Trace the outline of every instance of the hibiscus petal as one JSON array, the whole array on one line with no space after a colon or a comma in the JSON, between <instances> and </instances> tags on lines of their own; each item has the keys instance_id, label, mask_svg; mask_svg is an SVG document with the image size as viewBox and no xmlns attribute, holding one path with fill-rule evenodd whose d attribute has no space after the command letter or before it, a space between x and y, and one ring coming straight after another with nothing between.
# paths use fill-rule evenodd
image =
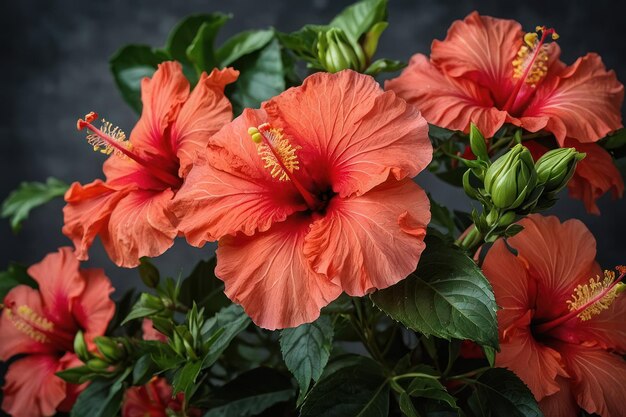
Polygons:
<instances>
[{"instance_id":1,"label":"hibiscus petal","mask_svg":"<svg viewBox=\"0 0 626 417\"><path fill-rule=\"evenodd\" d=\"M531 322L528 314L526 326L511 330L508 339L500 344L501 351L496 354L496 366L508 368L515 373L529 388L538 401L559 391L560 387L556 381L557 376L567 377L568 375L563 366L560 353L552 348L537 342L534 338L528 326Z\"/></svg>"},{"instance_id":2,"label":"hibiscus petal","mask_svg":"<svg viewBox=\"0 0 626 417\"><path fill-rule=\"evenodd\" d=\"M575 219L569 220L562 223L554 216L531 215L518 223L524 227L523 231L508 240L508 244L518 252L518 257L526 266L532 276L536 277L537 291L544 302L537 302L536 309L536 317L543 319L552 319L568 310L566 301L570 299L574 288L579 284L586 283L599 272L595 262L596 250L596 242L594 237L583 223Z\"/></svg>"},{"instance_id":3,"label":"hibiscus petal","mask_svg":"<svg viewBox=\"0 0 626 417\"><path fill-rule=\"evenodd\" d=\"M579 405L589 413L595 413L605 417L616 417L623 416L624 408L623 400L626 396L626 387L624 383L626 376L626 362L621 357L598 348L591 348L580 345L563 343L559 348L566 363L568 370L573 378L573 391Z\"/></svg>"},{"instance_id":4,"label":"hibiscus petal","mask_svg":"<svg viewBox=\"0 0 626 417\"><path fill-rule=\"evenodd\" d=\"M185 235L189 243L195 246L202 246L205 242L216 240L226 235L241 232L248 235L268 230L274 222L280 222L296 211L306 208L298 193L290 182L281 182L271 176L269 171L265 169L256 147L247 131L249 127L259 125L267 120L264 111L246 109L243 114L227 125L212 138L203 160L197 160L171 205L171 209L180 220L178 227Z\"/></svg>"},{"instance_id":5,"label":"hibiscus petal","mask_svg":"<svg viewBox=\"0 0 626 417\"><path fill-rule=\"evenodd\" d=\"M110 187L99 179L85 186L74 182L65 195L66 205L63 209L64 219L63 233L73 241L75 248L75 255L80 260L88 260L88 250L96 237L106 225L115 206L127 193L127 191L119 190Z\"/></svg>"},{"instance_id":6,"label":"hibiscus petal","mask_svg":"<svg viewBox=\"0 0 626 417\"><path fill-rule=\"evenodd\" d=\"M180 109L189 96L189 83L183 73L181 64L173 61L161 63L151 79L146 77L141 81L141 92L143 108L141 117L131 133L130 140L135 150L144 154L161 155L170 160L173 150L171 144L164 140L166 128L172 123L177 116Z\"/></svg>"},{"instance_id":7,"label":"hibiscus petal","mask_svg":"<svg viewBox=\"0 0 626 417\"><path fill-rule=\"evenodd\" d=\"M612 304L608 309L586 321L576 320L574 331L577 337L589 344L596 344L605 349L610 349L622 352L626 352L626 326L624 319L626 316L626 298L621 294Z\"/></svg>"},{"instance_id":8,"label":"hibiscus petal","mask_svg":"<svg viewBox=\"0 0 626 417\"><path fill-rule=\"evenodd\" d=\"M40 293L35 289L24 285L20 285L15 287L7 294L2 302L7 307L2 309L2 313L0 317L0 337L2 341L0 344L0 361L7 361L13 356L20 354L50 352L55 351L55 347L45 343L39 342L22 330L19 330L11 316L15 313L11 309L23 306L28 306L38 317L44 317L44 311Z\"/></svg>"},{"instance_id":9,"label":"hibiscus petal","mask_svg":"<svg viewBox=\"0 0 626 417\"><path fill-rule=\"evenodd\" d=\"M181 109L177 118L171 128L170 135L172 142L171 148L175 149L180 162L179 176L184 177L190 169L198 151L202 151L206 147L211 136L215 134L221 127L232 120L232 108L231 104L224 94L225 85L232 83L237 79L239 72L231 68L227 68L222 70L214 69L209 76L203 72L198 83Z\"/></svg>"},{"instance_id":10,"label":"hibiscus petal","mask_svg":"<svg viewBox=\"0 0 626 417\"><path fill-rule=\"evenodd\" d=\"M559 387L559 391L554 394L545 397L538 403L545 417L570 417L579 415L580 409L575 400L571 387L570 379L558 376L557 375L556 382Z\"/></svg>"},{"instance_id":11,"label":"hibiscus petal","mask_svg":"<svg viewBox=\"0 0 626 417\"><path fill-rule=\"evenodd\" d=\"M593 214L600 214L600 211L595 201L607 192L612 191L613 198L622 197L624 190L624 183L621 174L617 168L610 154L597 144L587 144L578 142L570 139L566 139L565 144L566 147L574 147L580 152L586 153L586 157L578 163L575 173L568 185L569 193L571 197L582 200L587 211Z\"/></svg>"},{"instance_id":12,"label":"hibiscus petal","mask_svg":"<svg viewBox=\"0 0 626 417\"><path fill-rule=\"evenodd\" d=\"M516 57L522 42L523 33L520 24L514 20L500 19L487 16L481 16L476 12L472 12L463 21L457 20L451 26L444 41L433 40L431 51L431 59L434 65L440 68L442 72L452 77L461 77L471 79L492 91L498 102L505 103L513 88L513 61Z\"/></svg>"},{"instance_id":13,"label":"hibiscus petal","mask_svg":"<svg viewBox=\"0 0 626 417\"><path fill-rule=\"evenodd\" d=\"M81 275L83 280L86 284L85 288L77 302L74 308L74 316L84 331L85 338L88 344L93 348L93 338L104 335L108 325L115 312L115 303L111 300L110 295L114 290L114 288L102 269L81 269Z\"/></svg>"},{"instance_id":14,"label":"hibiscus petal","mask_svg":"<svg viewBox=\"0 0 626 417\"><path fill-rule=\"evenodd\" d=\"M101 239L109 256L118 266L127 267L136 267L139 263L139 258L144 256L153 257L160 255L173 245L173 241L177 234L177 228L172 224L175 220L167 208L175 192L168 189L164 191L148 191L140 190L130 191L124 198L119 201L111 213L107 230L101 233Z\"/></svg>"},{"instance_id":15,"label":"hibiscus petal","mask_svg":"<svg viewBox=\"0 0 626 417\"><path fill-rule=\"evenodd\" d=\"M581 142L594 142L622 126L621 107L624 96L624 87L617 79L614 71L607 71L600 57L595 54L587 54L550 81L540 84L535 95L523 115L533 117L546 116L550 117L546 129L554 134L562 146L566 137L573 138Z\"/></svg>"},{"instance_id":16,"label":"hibiscus petal","mask_svg":"<svg viewBox=\"0 0 626 417\"><path fill-rule=\"evenodd\" d=\"M391 180L361 196L344 199L335 197L331 202L324 217L314 222L305 240L304 251L314 270L329 277L335 282L340 282L343 290L351 296L362 296L374 290L388 287L407 277L416 267L425 245L423 241L430 218L429 201L423 190L409 178L400 182Z\"/></svg>"},{"instance_id":17,"label":"hibiscus petal","mask_svg":"<svg viewBox=\"0 0 626 417\"><path fill-rule=\"evenodd\" d=\"M258 326L271 330L280 328L295 327L303 323L311 322L319 317L320 310L341 294L341 288L326 277L313 271L303 251L305 236L308 231L311 219L306 215L292 215L287 221L274 224L270 230L250 237L240 234L220 239L217 254L216 274L225 284L225 294L234 302L241 304L246 312Z\"/></svg>"},{"instance_id":18,"label":"hibiscus petal","mask_svg":"<svg viewBox=\"0 0 626 417\"><path fill-rule=\"evenodd\" d=\"M452 130L469 131L470 122L474 122L486 137L491 137L507 120L519 125L519 121L510 118L507 113L496 108L488 90L471 81L464 79L455 79L446 76L428 61L424 55L418 54L412 57L407 68L402 72L400 76L385 83L385 89L394 91L401 97L418 108L429 123Z\"/></svg>"},{"instance_id":19,"label":"hibiscus petal","mask_svg":"<svg viewBox=\"0 0 626 417\"><path fill-rule=\"evenodd\" d=\"M335 74L317 73L307 78L301 87L292 88L263 104L271 122L279 127L302 148L297 152L302 166L309 169L316 168L327 173L329 182L335 192L344 197L354 194L361 195L376 186L386 181L391 173L397 179L415 176L430 163L432 156L432 147L429 140L427 123L417 110L391 92L384 92L372 77L347 70Z\"/></svg>"},{"instance_id":20,"label":"hibiscus petal","mask_svg":"<svg viewBox=\"0 0 626 417\"><path fill-rule=\"evenodd\" d=\"M2 405L2 409L14 417L53 416L57 407L66 396L66 383L54 374L59 370L58 360L55 356L39 354L27 356L16 361L10 365L5 376L6 383L3 387L4 399Z\"/></svg>"},{"instance_id":21,"label":"hibiscus petal","mask_svg":"<svg viewBox=\"0 0 626 417\"><path fill-rule=\"evenodd\" d=\"M50 253L40 262L33 265L28 269L28 274L39 284L39 291L45 307L46 314L54 323L72 328L73 322L71 311L75 299L79 297L85 287L85 283L79 272L79 262L69 247L62 247L55 253Z\"/></svg>"}]
</instances>

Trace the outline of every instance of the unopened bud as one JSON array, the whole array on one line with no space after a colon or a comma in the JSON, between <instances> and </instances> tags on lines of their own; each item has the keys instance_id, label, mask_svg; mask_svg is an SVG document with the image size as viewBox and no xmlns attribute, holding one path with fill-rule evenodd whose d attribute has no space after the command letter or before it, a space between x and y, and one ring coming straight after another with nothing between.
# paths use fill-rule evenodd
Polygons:
<instances>
[{"instance_id":1,"label":"unopened bud","mask_svg":"<svg viewBox=\"0 0 626 417\"><path fill-rule=\"evenodd\" d=\"M471 123L469 136L470 142L470 147L473 154L479 159L484 161L488 161L489 157L485 139L482 134L474 123Z\"/></svg>"},{"instance_id":2,"label":"unopened bud","mask_svg":"<svg viewBox=\"0 0 626 417\"><path fill-rule=\"evenodd\" d=\"M84 337L83 332L79 330L76 334L74 340L73 346L74 352L80 360L84 362L88 361L91 356L88 350Z\"/></svg>"},{"instance_id":3,"label":"unopened bud","mask_svg":"<svg viewBox=\"0 0 626 417\"><path fill-rule=\"evenodd\" d=\"M340 28L331 28L318 34L318 58L323 67L329 72L334 73L346 69L351 69L359 71L363 71L366 66L366 61L364 53L360 45L352 43Z\"/></svg>"},{"instance_id":4,"label":"unopened bud","mask_svg":"<svg viewBox=\"0 0 626 417\"><path fill-rule=\"evenodd\" d=\"M113 363L118 362L125 357L124 347L112 339L107 337L96 337L94 340L97 347L99 351L105 359Z\"/></svg>"},{"instance_id":5,"label":"unopened bud","mask_svg":"<svg viewBox=\"0 0 626 417\"><path fill-rule=\"evenodd\" d=\"M494 207L501 209L513 209L519 206L524 202L525 198L531 194L537 183L537 175L534 167L534 163L531 155L527 148L518 144L507 153L496 160L487 170L484 181L484 185L485 189L490 196Z\"/></svg>"},{"instance_id":6,"label":"unopened bud","mask_svg":"<svg viewBox=\"0 0 626 417\"><path fill-rule=\"evenodd\" d=\"M545 193L556 193L566 186L573 175L575 171L577 163L585 157L585 154L577 152L575 148L559 148L550 151L543 155L537 162L535 166L536 167L538 183L543 184Z\"/></svg>"},{"instance_id":7,"label":"unopened bud","mask_svg":"<svg viewBox=\"0 0 626 417\"><path fill-rule=\"evenodd\" d=\"M108 369L110 365L109 363L102 359L98 358L92 358L87 361L86 364L89 368L95 371L99 371Z\"/></svg>"}]
</instances>

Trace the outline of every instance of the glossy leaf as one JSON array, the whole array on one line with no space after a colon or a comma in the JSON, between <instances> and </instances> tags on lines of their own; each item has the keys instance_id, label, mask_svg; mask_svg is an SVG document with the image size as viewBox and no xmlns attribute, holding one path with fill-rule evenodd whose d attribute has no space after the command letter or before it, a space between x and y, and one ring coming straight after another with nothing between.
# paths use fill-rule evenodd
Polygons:
<instances>
[{"instance_id":1,"label":"glossy leaf","mask_svg":"<svg viewBox=\"0 0 626 417\"><path fill-rule=\"evenodd\" d=\"M224 287L223 282L216 277L214 272L216 265L216 258L212 257L209 261L200 261L195 267L189 276L182 281L178 298L181 303L190 308L194 301L200 307L204 308L207 313L214 314L222 308L228 306L230 302L224 293Z\"/></svg>"},{"instance_id":2,"label":"glossy leaf","mask_svg":"<svg viewBox=\"0 0 626 417\"><path fill-rule=\"evenodd\" d=\"M480 344L498 347L498 339L496 312L497 308L491 286L475 263L458 248L446 243L429 232L426 241L427 248L422 255L417 270L406 279L387 289L378 291L370 296L374 303L391 317L412 329L422 333L448 339L454 338L474 340Z\"/></svg>"},{"instance_id":3,"label":"glossy leaf","mask_svg":"<svg viewBox=\"0 0 626 417\"><path fill-rule=\"evenodd\" d=\"M281 332L280 345L283 358L288 369L292 372L300 387L300 399L308 390L311 380L317 381L320 377L328 361L332 347L332 342L334 330L331 318L328 316L320 316L317 320L312 323L307 323L291 329L286 329Z\"/></svg>"},{"instance_id":4,"label":"glossy leaf","mask_svg":"<svg viewBox=\"0 0 626 417\"><path fill-rule=\"evenodd\" d=\"M373 76L375 76L383 72L393 72L398 71L406 67L406 63L401 61L386 59L378 59L370 64L370 66L366 69L364 73Z\"/></svg>"},{"instance_id":5,"label":"glossy leaf","mask_svg":"<svg viewBox=\"0 0 626 417\"><path fill-rule=\"evenodd\" d=\"M185 64L190 64L187 53L188 49L192 43L196 38L201 26L205 25L214 26L215 32L229 20L231 16L220 13L212 13L210 14L197 14L186 17L173 28L166 43L165 49L173 59Z\"/></svg>"},{"instance_id":6,"label":"glossy leaf","mask_svg":"<svg viewBox=\"0 0 626 417\"><path fill-rule=\"evenodd\" d=\"M225 67L229 66L237 60L244 56L259 50L269 43L274 37L274 30L251 30L242 32L228 39L216 52L216 59L221 67Z\"/></svg>"},{"instance_id":7,"label":"glossy leaf","mask_svg":"<svg viewBox=\"0 0 626 417\"><path fill-rule=\"evenodd\" d=\"M386 19L387 15L387 0L362 0L346 8L331 21L329 26L341 28L355 42L375 24Z\"/></svg>"},{"instance_id":8,"label":"glossy leaf","mask_svg":"<svg viewBox=\"0 0 626 417\"><path fill-rule=\"evenodd\" d=\"M175 395L180 392L184 393L186 398L190 398L196 387L195 384L202 366L202 361L187 361L181 369L177 370L172 381L173 393Z\"/></svg>"},{"instance_id":9,"label":"glossy leaf","mask_svg":"<svg viewBox=\"0 0 626 417\"><path fill-rule=\"evenodd\" d=\"M116 83L124 99L137 113L141 113L142 108L141 95L141 80L145 77L151 77L156 70L159 63L169 60L170 56L163 51L144 45L127 45L116 52L110 59L109 64Z\"/></svg>"},{"instance_id":10,"label":"glossy leaf","mask_svg":"<svg viewBox=\"0 0 626 417\"><path fill-rule=\"evenodd\" d=\"M228 16L220 14L212 14L210 18L206 19L198 28L195 35L188 44L186 51L186 57L194 66L198 75L203 71L209 73L214 68L220 66L215 55L215 39L219 31L229 18Z\"/></svg>"},{"instance_id":11,"label":"glossy leaf","mask_svg":"<svg viewBox=\"0 0 626 417\"><path fill-rule=\"evenodd\" d=\"M120 409L124 393L123 388L123 382L130 372L130 368L115 379L108 379L100 378L93 381L90 384L78 397L71 411L71 417L112 417L117 415Z\"/></svg>"},{"instance_id":12,"label":"glossy leaf","mask_svg":"<svg viewBox=\"0 0 626 417\"><path fill-rule=\"evenodd\" d=\"M34 182L22 182L18 188L9 194L9 196L4 200L0 214L2 218L10 218L10 223L13 231L17 233L21 228L23 220L27 219L31 210L44 204L57 197L63 196L69 187L66 183L54 178L48 178L46 183Z\"/></svg>"},{"instance_id":13,"label":"glossy leaf","mask_svg":"<svg viewBox=\"0 0 626 417\"><path fill-rule=\"evenodd\" d=\"M0 304L10 290L19 285L26 285L33 288L37 288L37 283L28 275L26 266L10 263L6 271L0 272Z\"/></svg>"},{"instance_id":14,"label":"glossy leaf","mask_svg":"<svg viewBox=\"0 0 626 417\"><path fill-rule=\"evenodd\" d=\"M142 293L139 299L133 306L130 312L121 323L121 326L128 322L135 319L147 317L155 315L165 310L165 307L161 299L150 294L146 293Z\"/></svg>"},{"instance_id":15,"label":"glossy leaf","mask_svg":"<svg viewBox=\"0 0 626 417\"><path fill-rule=\"evenodd\" d=\"M249 325L251 321L240 306L234 304L220 310L214 317L206 321L202 329L202 334L205 339L210 339L212 335L219 331L223 333L211 344L202 362L202 369L206 368L214 364L233 339Z\"/></svg>"}]
</instances>

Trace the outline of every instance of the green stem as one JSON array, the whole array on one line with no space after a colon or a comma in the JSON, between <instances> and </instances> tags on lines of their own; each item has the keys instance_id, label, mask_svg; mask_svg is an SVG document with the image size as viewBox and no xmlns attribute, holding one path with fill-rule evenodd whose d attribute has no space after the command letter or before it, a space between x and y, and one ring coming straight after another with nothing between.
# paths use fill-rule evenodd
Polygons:
<instances>
[{"instance_id":1,"label":"green stem","mask_svg":"<svg viewBox=\"0 0 626 417\"><path fill-rule=\"evenodd\" d=\"M467 251L473 254L475 251L483 242L484 237L480 231L476 227L473 223L468 233L464 236L458 238L455 242L458 246Z\"/></svg>"},{"instance_id":2,"label":"green stem","mask_svg":"<svg viewBox=\"0 0 626 417\"><path fill-rule=\"evenodd\" d=\"M473 370L466 373L461 374L452 376L447 378L449 380L465 380L470 377L472 377L478 374L481 374L486 371L492 368L488 366L484 367Z\"/></svg>"},{"instance_id":3,"label":"green stem","mask_svg":"<svg viewBox=\"0 0 626 417\"><path fill-rule=\"evenodd\" d=\"M390 378L391 380L396 381L401 379L412 378L423 378L436 379L440 379L441 377L429 374L424 373L420 373L414 372L416 373L408 373L395 376Z\"/></svg>"}]
</instances>

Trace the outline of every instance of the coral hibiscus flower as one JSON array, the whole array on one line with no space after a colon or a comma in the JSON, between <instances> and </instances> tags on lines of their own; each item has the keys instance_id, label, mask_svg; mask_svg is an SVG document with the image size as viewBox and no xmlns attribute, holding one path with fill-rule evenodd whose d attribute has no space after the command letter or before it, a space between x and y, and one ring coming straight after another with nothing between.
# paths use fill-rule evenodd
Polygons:
<instances>
[{"instance_id":1,"label":"coral hibiscus flower","mask_svg":"<svg viewBox=\"0 0 626 417\"><path fill-rule=\"evenodd\" d=\"M238 72L232 69L215 70L209 75L203 72L196 87L189 93L189 83L183 74L181 65L175 61L160 64L152 79L144 78L141 85L143 108L142 115L127 141L123 132L104 120L100 130L92 124L98 116L92 112L78 122L78 128L90 131L87 139L94 149L111 155L104 165L105 181L97 180L85 186L75 182L64 196L67 204L64 210L65 224L62 232L73 240L78 258L84 260L95 236L99 235L110 258L119 266L133 267L138 265L140 256L154 257L161 254L170 247L178 233L167 205L182 183L197 152L205 147L209 137L232 119L232 106L224 94L225 85L236 80Z\"/></svg>"},{"instance_id":2,"label":"coral hibiscus flower","mask_svg":"<svg viewBox=\"0 0 626 417\"><path fill-rule=\"evenodd\" d=\"M615 165L612 156L599 145L592 143L581 143L571 139L566 139L564 147L573 147L578 151L586 154L585 158L578 162L575 173L567 185L571 197L582 200L587 211L593 214L601 214L596 202L602 195L610 191L613 198L622 197L624 190L624 183L621 174ZM535 160L539 159L542 155L546 153L549 149L534 141L526 141L525 145L529 149Z\"/></svg>"},{"instance_id":3,"label":"coral hibiscus flower","mask_svg":"<svg viewBox=\"0 0 626 417\"><path fill-rule=\"evenodd\" d=\"M38 290L22 284L14 288L4 297L2 314L0 318L0 360L5 361L16 355L26 355L10 363L3 388L4 398L1 408L14 417L53 416L57 411L69 411L82 387L70 384L55 375L59 371L82 364L73 351L73 344L76 333L82 330L89 345L93 347L93 338L103 335L115 311L115 305L108 295L114 290L109 280L101 269L79 269L79 264L70 247L65 247L54 253L47 255L41 262L30 267L27 272L38 284Z\"/></svg>"},{"instance_id":4,"label":"coral hibiscus flower","mask_svg":"<svg viewBox=\"0 0 626 417\"><path fill-rule=\"evenodd\" d=\"M603 417L623 416L623 400L626 396L626 388L623 383L626 377L626 363L620 355L626 353L626 298L619 295L625 285L620 283L626 272L626 268L618 266L619 276L608 270L603 274L595 260L596 250L595 238L579 220L570 220L560 224L557 218L532 215L520 222L524 230L506 242L518 253L513 254L502 240L496 242L487 255L483 267L484 273L493 285L496 301L501 308L498 312L501 351L496 357L496 365L512 369L528 386L548 417L569 417L577 415L580 407L590 413L596 413Z\"/></svg>"},{"instance_id":5,"label":"coral hibiscus flower","mask_svg":"<svg viewBox=\"0 0 626 417\"><path fill-rule=\"evenodd\" d=\"M335 74L319 73L308 77L300 87L292 88L263 104L260 110L249 109L211 138L205 156L192 169L173 202L174 211L181 219L179 227L192 245L200 246L209 241L218 240L216 275L225 282L225 293L233 301L239 303L259 326L270 329L290 327L315 320L323 307L344 292L357 296L395 284L414 270L425 246L423 240L430 217L429 203L424 191L410 179L421 171L431 160L432 148L427 135L427 124L416 109L391 92L383 92L373 78L347 70Z\"/></svg>"},{"instance_id":6,"label":"coral hibiscus flower","mask_svg":"<svg viewBox=\"0 0 626 417\"><path fill-rule=\"evenodd\" d=\"M385 86L418 107L430 124L454 130L469 131L470 122L475 123L488 138L507 122L533 132L545 130L553 134L562 147L566 137L582 142L594 142L622 126L620 110L624 94L623 85L618 82L613 71L608 71L597 54L587 54L568 67L559 60L560 50L556 43L545 42L558 37L552 29L537 27L538 33L524 33L518 22L489 17L473 12L462 21L457 21L452 24L444 41L433 41L430 59L422 54L415 55L400 76L387 82Z\"/></svg>"},{"instance_id":7,"label":"coral hibiscus flower","mask_svg":"<svg viewBox=\"0 0 626 417\"><path fill-rule=\"evenodd\" d=\"M183 408L184 398L184 394L180 393L174 397L172 395L173 390L165 378L155 377L145 385L140 387L132 387L126 390L122 408L122 417L167 417L178 414ZM192 408L187 410L185 415L191 417L199 417L201 413L200 409Z\"/></svg>"}]
</instances>

